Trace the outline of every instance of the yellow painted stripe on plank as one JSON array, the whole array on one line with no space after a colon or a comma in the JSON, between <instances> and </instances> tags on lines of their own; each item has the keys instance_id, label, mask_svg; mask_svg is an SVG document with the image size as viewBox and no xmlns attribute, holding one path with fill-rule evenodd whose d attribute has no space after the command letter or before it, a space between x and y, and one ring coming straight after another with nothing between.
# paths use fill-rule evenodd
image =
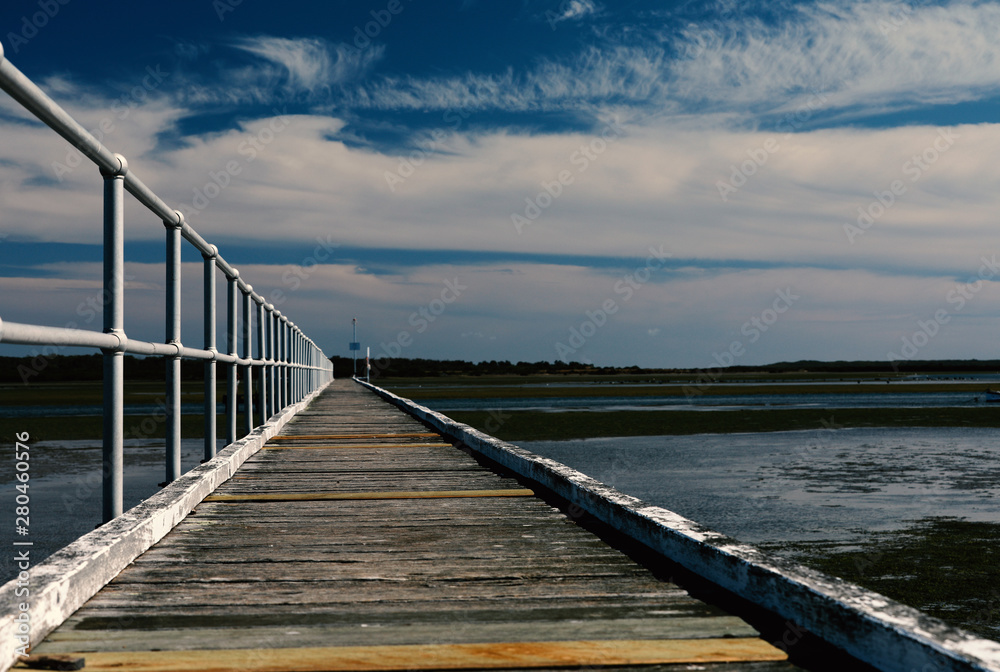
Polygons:
<instances>
[{"instance_id":1,"label":"yellow painted stripe on plank","mask_svg":"<svg viewBox=\"0 0 1000 672\"><path fill-rule=\"evenodd\" d=\"M560 641L435 645L413 645L260 649L231 649L180 651L97 652L74 655L86 658L86 672L193 672L385 672L407 670L506 669L524 669L558 667L646 665L782 661L788 659L785 653L759 638L722 638L714 639Z\"/></svg>"},{"instance_id":2,"label":"yellow painted stripe on plank","mask_svg":"<svg viewBox=\"0 0 1000 672\"><path fill-rule=\"evenodd\" d=\"M211 495L202 500L208 502L255 502L313 501L414 499L500 497L534 497L534 491L527 489L495 489L491 490L410 491L386 491L319 493L268 493L237 495Z\"/></svg>"},{"instance_id":3,"label":"yellow painted stripe on plank","mask_svg":"<svg viewBox=\"0 0 1000 672\"><path fill-rule=\"evenodd\" d=\"M308 445L304 446L294 445L265 445L262 449L269 450L310 450L333 449L353 449L376 448L393 448L440 447L445 447L452 448L454 445L447 443L417 443L385 444L371 443L369 444L352 444L330 445Z\"/></svg>"},{"instance_id":4,"label":"yellow painted stripe on plank","mask_svg":"<svg viewBox=\"0 0 1000 672\"><path fill-rule=\"evenodd\" d=\"M350 434L328 435L285 435L272 437L269 441L274 442L304 440L352 439L356 439L369 438L373 439L384 438L410 438L433 437L440 437L440 433L372 433L370 434Z\"/></svg>"}]
</instances>

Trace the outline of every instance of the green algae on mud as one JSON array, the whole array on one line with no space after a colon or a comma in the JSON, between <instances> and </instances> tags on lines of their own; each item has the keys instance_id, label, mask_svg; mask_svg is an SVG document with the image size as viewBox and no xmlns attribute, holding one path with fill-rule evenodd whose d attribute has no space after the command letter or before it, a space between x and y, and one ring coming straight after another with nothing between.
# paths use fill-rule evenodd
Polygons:
<instances>
[{"instance_id":1,"label":"green algae on mud","mask_svg":"<svg viewBox=\"0 0 1000 672\"><path fill-rule=\"evenodd\" d=\"M618 411L610 412L568 411L556 413L537 411L451 411L448 416L507 441L558 440L624 436L647 436L716 433L769 432L778 431L832 429L852 427L1000 427L1000 409L989 407L944 407L922 408L908 408L769 409L701 411Z\"/></svg>"},{"instance_id":2,"label":"green algae on mud","mask_svg":"<svg viewBox=\"0 0 1000 672\"><path fill-rule=\"evenodd\" d=\"M916 521L909 527L896 531L871 532L859 548L840 549L815 542L791 542L759 544L761 548L862 586L989 639L1000 639L1000 523L967 521L963 519L932 517Z\"/></svg>"},{"instance_id":3,"label":"green algae on mud","mask_svg":"<svg viewBox=\"0 0 1000 672\"><path fill-rule=\"evenodd\" d=\"M760 382L736 380L707 384L671 382L659 383L651 382L605 381L601 384L583 384L562 380L550 380L546 383L527 386L524 382L506 381L489 386L480 381L457 383L448 378L447 384L430 382L428 386L386 382L380 384L393 393L416 401L448 399L571 398L614 397L628 398L649 397L685 397L749 395L840 394L886 394L952 392L982 393L985 389L983 383L970 381L912 382L885 379L877 381L865 380L805 382Z\"/></svg>"}]
</instances>

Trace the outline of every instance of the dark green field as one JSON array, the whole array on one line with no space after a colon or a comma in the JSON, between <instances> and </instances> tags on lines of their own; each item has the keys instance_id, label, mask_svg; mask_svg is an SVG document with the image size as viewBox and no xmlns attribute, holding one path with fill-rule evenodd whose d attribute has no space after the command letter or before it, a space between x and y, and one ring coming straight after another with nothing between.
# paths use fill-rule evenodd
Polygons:
<instances>
[{"instance_id":1,"label":"dark green field","mask_svg":"<svg viewBox=\"0 0 1000 672\"><path fill-rule=\"evenodd\" d=\"M971 399L985 391L982 381L956 380L933 382L912 382L869 375L804 373L720 375L717 383L687 374L600 377L584 376L467 377L450 379L387 379L381 384L398 395L420 402L454 398L497 400L490 411L456 411L448 414L454 419L508 441L580 439L584 438L798 430L860 427L1000 427L1000 407L974 406L950 408L758 409L704 411L694 410L593 412L585 411L542 412L538 411L503 411L505 398L569 398L620 397L624 399L655 396L675 397L698 396L856 393L889 395L910 392L967 392Z\"/></svg>"},{"instance_id":2,"label":"dark green field","mask_svg":"<svg viewBox=\"0 0 1000 672\"><path fill-rule=\"evenodd\" d=\"M449 417L508 441L559 440L606 437L645 436L745 432L761 432L862 427L1000 427L1000 408L971 407L967 408L821 409L791 409L712 411L658 411L572 412L549 413L538 411L450 412Z\"/></svg>"}]
</instances>

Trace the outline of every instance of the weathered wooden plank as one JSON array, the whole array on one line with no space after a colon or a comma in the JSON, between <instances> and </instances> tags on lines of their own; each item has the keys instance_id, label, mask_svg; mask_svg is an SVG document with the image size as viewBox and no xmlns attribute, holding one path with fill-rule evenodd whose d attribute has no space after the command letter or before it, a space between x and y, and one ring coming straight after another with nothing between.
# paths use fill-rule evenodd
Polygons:
<instances>
[{"instance_id":1,"label":"weathered wooden plank","mask_svg":"<svg viewBox=\"0 0 1000 672\"><path fill-rule=\"evenodd\" d=\"M334 577L339 581L353 580L422 581L443 580L460 581L504 579L526 581L579 579L588 578L597 582L611 576L627 576L619 564L588 563L585 567L567 558L564 562L536 562L515 567L506 566L501 562L488 563L433 561L421 563L407 563L403 566L390 562L307 562L205 563L195 578L184 567L158 565L137 567L129 573L127 579L115 580L115 585L125 585L154 583L167 584L183 582L191 586L201 583L272 583L278 581L310 581L318 577Z\"/></svg>"},{"instance_id":2,"label":"weathered wooden plank","mask_svg":"<svg viewBox=\"0 0 1000 672\"><path fill-rule=\"evenodd\" d=\"M46 654L48 655L29 655L19 659L20 665L26 668L44 670L73 671L83 669L85 664L84 658L74 655Z\"/></svg>"},{"instance_id":3,"label":"weathered wooden plank","mask_svg":"<svg viewBox=\"0 0 1000 672\"><path fill-rule=\"evenodd\" d=\"M259 648L262 642L274 642L273 646L291 647L404 645L442 643L488 643L522 641L559 641L568 638L590 640L613 639L700 639L724 637L757 637L758 633L739 618L724 616L715 618L691 617L573 621L548 621L485 623L472 623L453 618L427 624L392 624L362 621L320 626L290 626L196 628L153 630L122 629L101 633L99 641L89 630L67 630L49 637L44 650L48 653L88 652L99 650L126 650L130 651L238 648Z\"/></svg>"},{"instance_id":4,"label":"weathered wooden plank","mask_svg":"<svg viewBox=\"0 0 1000 672\"><path fill-rule=\"evenodd\" d=\"M154 608L201 605L216 607L226 605L240 609L248 605L322 605L323 609L352 607L362 602L401 601L410 602L452 600L456 609L461 607L458 602L505 599L584 600L598 598L609 593L627 592L640 593L635 584L641 577L609 577L597 582L591 577L527 581L511 578L468 580L427 580L418 583L372 576L368 579L295 582L246 583L242 587L229 584L196 584L186 593L183 584L110 584L88 603L88 608L98 605L120 608L129 607L139 611ZM651 580L646 587L647 594L655 594L659 586Z\"/></svg>"},{"instance_id":5,"label":"weathered wooden plank","mask_svg":"<svg viewBox=\"0 0 1000 672\"><path fill-rule=\"evenodd\" d=\"M589 599L507 598L472 602L442 598L413 603L403 600L387 600L355 604L349 611L339 605L274 605L267 607L249 605L237 611L215 605L189 605L182 608L156 607L142 611L90 605L67 620L63 630L87 630L102 633L123 629L143 630L227 627L310 626L363 623L393 626L452 623L484 624L516 622L525 623L563 622L570 629L574 623L592 620L620 620L660 618L715 618L729 616L719 608L694 599L682 591L670 596L620 596L600 595Z\"/></svg>"},{"instance_id":6,"label":"weathered wooden plank","mask_svg":"<svg viewBox=\"0 0 1000 672\"><path fill-rule=\"evenodd\" d=\"M446 448L453 448L452 444L444 443L373 443L365 444L354 443L350 444L310 445L302 445L270 444L264 446L263 449L268 450L328 450L351 449L369 449L373 448L388 449L431 448L445 447Z\"/></svg>"},{"instance_id":7,"label":"weathered wooden plank","mask_svg":"<svg viewBox=\"0 0 1000 672\"><path fill-rule=\"evenodd\" d=\"M417 432L413 433L385 433L351 434L307 435L299 435L289 434L273 437L270 443L277 442L283 442L323 440L362 439L407 438L441 437L441 434L434 432ZM327 418L328 414L301 414L306 416L311 415ZM298 425L289 426L289 430L295 429Z\"/></svg>"},{"instance_id":8,"label":"weathered wooden plank","mask_svg":"<svg viewBox=\"0 0 1000 672\"><path fill-rule=\"evenodd\" d=\"M204 501L217 502L271 502L316 501L363 500L409 499L471 498L484 497L534 497L534 492L527 489L496 489L494 490L405 491L334 492L316 493L274 493L223 495L213 495L206 497Z\"/></svg>"},{"instance_id":9,"label":"weathered wooden plank","mask_svg":"<svg viewBox=\"0 0 1000 672\"><path fill-rule=\"evenodd\" d=\"M165 651L94 652L86 655L86 670L94 672L116 672L124 668L134 672L199 671L204 672L367 672L406 670L477 669L527 669L553 667L639 665L742 661L782 661L788 659L785 653L757 638L718 639L628 640L484 643L480 644L440 644L361 647L323 647Z\"/></svg>"}]
</instances>

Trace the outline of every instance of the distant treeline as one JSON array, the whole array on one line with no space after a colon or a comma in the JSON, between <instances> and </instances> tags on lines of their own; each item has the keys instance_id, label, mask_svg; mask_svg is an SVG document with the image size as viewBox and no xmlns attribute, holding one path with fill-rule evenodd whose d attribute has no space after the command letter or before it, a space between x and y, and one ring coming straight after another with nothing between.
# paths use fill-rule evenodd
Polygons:
<instances>
[{"instance_id":1,"label":"distant treeline","mask_svg":"<svg viewBox=\"0 0 1000 672\"><path fill-rule=\"evenodd\" d=\"M610 375L642 373L644 370L637 366L627 367L601 367L575 362L533 362L485 361L476 363L460 360L436 360L426 359L388 358L380 359L372 358L372 379L380 377L417 377L507 375L549 375L567 374ZM336 356L331 358L334 365L334 374L336 378L352 376L352 359ZM359 358L357 368L358 377L364 377L365 358Z\"/></svg>"},{"instance_id":2,"label":"distant treeline","mask_svg":"<svg viewBox=\"0 0 1000 672\"><path fill-rule=\"evenodd\" d=\"M486 361L475 363L461 360L387 359L372 359L372 378L400 377L567 375L610 376L616 375L726 373L732 374L765 373L776 374L802 372L823 373L854 373L884 375L967 373L1000 373L1000 360L921 360L889 362L885 361L848 361L826 362L811 360L778 363L761 366L736 366L723 369L654 369L635 367L603 367L577 362L534 362ZM102 354L89 355L22 357L0 357L0 383L97 381L102 379ZM127 380L163 380L165 376L164 360L158 357L142 358L126 355L125 374ZM194 381L203 379L204 367L202 361L182 360L182 380ZM331 358L337 379L352 376L352 358L336 356ZM226 379L227 366L218 366L219 381ZM364 376L364 358L358 360L358 376Z\"/></svg>"},{"instance_id":3,"label":"distant treeline","mask_svg":"<svg viewBox=\"0 0 1000 672\"><path fill-rule=\"evenodd\" d=\"M853 373L900 374L929 373L933 374L954 373L1000 373L1000 360L974 360L898 360L893 362L883 361L844 361L826 362L811 360L777 363L764 366L734 366L721 370L730 373L748 373L752 372L785 373L805 371L815 373Z\"/></svg>"},{"instance_id":4,"label":"distant treeline","mask_svg":"<svg viewBox=\"0 0 1000 672\"><path fill-rule=\"evenodd\" d=\"M103 354L91 355L58 355L16 358L12 357L0 357L0 383L62 382L100 381L103 376ZM125 355L125 381L154 380L165 380L165 361L158 357L142 358ZM181 360L181 380L202 380L204 376L203 361ZM225 367L219 367L219 380L225 380Z\"/></svg>"},{"instance_id":5,"label":"distant treeline","mask_svg":"<svg viewBox=\"0 0 1000 672\"><path fill-rule=\"evenodd\" d=\"M372 377L430 377L460 375L470 376L493 375L553 375L568 374L598 376L620 375L726 373L730 374L763 373L775 374L804 372L825 373L859 373L883 375L926 373L989 373L1000 372L1000 360L922 360L890 362L886 361L848 361L826 362L811 360L784 362L761 366L737 366L720 369L642 368L637 366L621 367L603 367L576 362L532 362L486 361L475 363L460 360L398 359L373 360ZM343 357L332 357L336 377L350 377L352 370L352 359ZM358 360L358 376L364 376L364 358Z\"/></svg>"}]
</instances>

